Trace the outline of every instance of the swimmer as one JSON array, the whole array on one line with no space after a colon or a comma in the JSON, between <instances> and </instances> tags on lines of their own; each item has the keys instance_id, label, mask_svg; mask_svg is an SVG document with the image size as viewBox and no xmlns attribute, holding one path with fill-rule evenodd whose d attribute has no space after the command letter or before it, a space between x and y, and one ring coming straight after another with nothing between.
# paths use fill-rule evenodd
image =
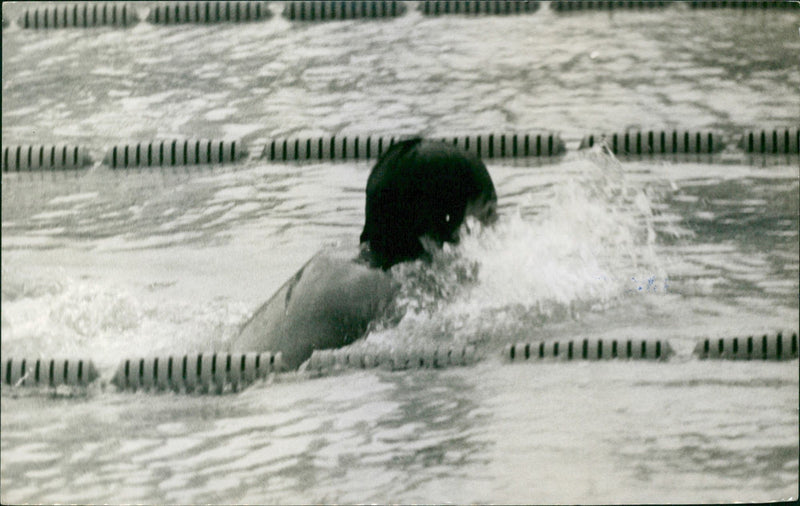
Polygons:
<instances>
[{"instance_id":1,"label":"swimmer","mask_svg":"<svg viewBox=\"0 0 800 506\"><path fill-rule=\"evenodd\" d=\"M256 311L230 345L233 352L282 352L285 364L295 370L317 349L340 348L364 336L370 323L384 315L400 288L387 271L395 264L427 257L426 245L442 246L445 242L457 244L459 228L468 216L473 216L486 225L497 220L497 197L489 173L480 159L451 145L417 138L395 144L379 158L368 179L366 191L366 215L358 252L343 250L323 250L314 256L263 305Z\"/></svg>"}]
</instances>

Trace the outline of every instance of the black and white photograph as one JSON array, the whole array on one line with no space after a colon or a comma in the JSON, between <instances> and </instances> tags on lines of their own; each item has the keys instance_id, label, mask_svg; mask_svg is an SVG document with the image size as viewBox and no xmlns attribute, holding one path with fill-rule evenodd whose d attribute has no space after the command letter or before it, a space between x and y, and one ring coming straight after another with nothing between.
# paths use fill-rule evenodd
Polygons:
<instances>
[{"instance_id":1,"label":"black and white photograph","mask_svg":"<svg viewBox=\"0 0 800 506\"><path fill-rule=\"evenodd\" d=\"M718 504L798 501L800 448L800 0L575 0L91 1L2 2L2 226L0 238L0 504Z\"/></svg>"}]
</instances>

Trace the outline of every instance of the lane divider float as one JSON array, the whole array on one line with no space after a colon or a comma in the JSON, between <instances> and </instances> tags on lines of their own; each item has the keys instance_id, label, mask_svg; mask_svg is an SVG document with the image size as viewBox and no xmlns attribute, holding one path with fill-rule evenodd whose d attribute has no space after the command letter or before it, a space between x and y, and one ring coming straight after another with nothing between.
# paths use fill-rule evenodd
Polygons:
<instances>
[{"instance_id":1,"label":"lane divider float","mask_svg":"<svg viewBox=\"0 0 800 506\"><path fill-rule=\"evenodd\" d=\"M317 372L350 369L367 369L380 367L392 370L401 370L423 368L440 368L469 365L475 362L475 350L473 346L453 347L442 346L405 350L386 350L382 351L338 349L334 350L315 350L309 360L306 370Z\"/></svg>"},{"instance_id":2,"label":"lane divider float","mask_svg":"<svg viewBox=\"0 0 800 506\"><path fill-rule=\"evenodd\" d=\"M471 0L467 1L459 0L427 0L418 3L418 10L425 15L472 14L483 14L506 15L531 13L536 12L539 8L539 1L513 0Z\"/></svg>"},{"instance_id":3,"label":"lane divider float","mask_svg":"<svg viewBox=\"0 0 800 506\"><path fill-rule=\"evenodd\" d=\"M377 158L395 143L408 137L354 136L312 138L275 139L267 143L260 157L273 161L342 160L364 160ZM557 133L541 133L537 134L497 134L449 137L433 139L453 144L484 159L530 157L550 157L562 155L566 150L564 142Z\"/></svg>"},{"instance_id":4,"label":"lane divider float","mask_svg":"<svg viewBox=\"0 0 800 506\"><path fill-rule=\"evenodd\" d=\"M135 9L126 3L111 2L101 3L87 2L63 6L55 5L26 9L18 21L19 27L31 29L50 29L54 28L112 26L127 27L140 22ZM253 22L271 18L272 14L265 2L235 1L193 1L189 2L163 2L150 9L146 21L155 24L238 22ZM282 15L290 20L313 21L365 18L384 18L402 16L406 11L406 3L398 0L349 0L345 1L287 1ZM514 0L426 0L419 3L418 9L425 15L460 14L487 14L504 15L537 12L539 1ZM649 9L667 7L670 2L659 0L553 0L550 8L559 12L590 10ZM689 4L692 9L736 8L754 10L800 8L800 3L793 0L692 0ZM3 18L3 27L8 27L8 21Z\"/></svg>"},{"instance_id":5,"label":"lane divider float","mask_svg":"<svg viewBox=\"0 0 800 506\"><path fill-rule=\"evenodd\" d=\"M106 153L103 163L114 169L136 167L157 167L187 165L218 164L233 163L247 156L247 152L241 141L207 140L172 140L112 146Z\"/></svg>"},{"instance_id":6,"label":"lane divider float","mask_svg":"<svg viewBox=\"0 0 800 506\"><path fill-rule=\"evenodd\" d=\"M742 136L738 144L739 148L750 154L800 154L800 128L784 128L786 129L764 130L748 130ZM796 5L800 5L799 1Z\"/></svg>"},{"instance_id":7,"label":"lane divider float","mask_svg":"<svg viewBox=\"0 0 800 506\"><path fill-rule=\"evenodd\" d=\"M519 134L515 133L503 134L494 134L458 137L438 138L444 142L450 142L454 145L474 154L481 158L490 158L551 157L560 156L566 152L566 146L559 133L553 132Z\"/></svg>"},{"instance_id":8,"label":"lane divider float","mask_svg":"<svg viewBox=\"0 0 800 506\"><path fill-rule=\"evenodd\" d=\"M170 390L178 392L222 393L227 388L237 391L259 379L264 379L271 373L283 372L285 369L280 352L274 354L266 353L211 353L131 359L124 359L110 382L121 390Z\"/></svg>"},{"instance_id":9,"label":"lane divider float","mask_svg":"<svg viewBox=\"0 0 800 506\"><path fill-rule=\"evenodd\" d=\"M292 1L285 4L282 16L288 19L298 21L314 21L341 20L365 18L379 18L396 17L402 15L406 12L405 2L394 0L366 0L358 1L350 0L348 1L327 1L323 2L313 1Z\"/></svg>"},{"instance_id":10,"label":"lane divider float","mask_svg":"<svg viewBox=\"0 0 800 506\"><path fill-rule=\"evenodd\" d=\"M56 387L60 385L75 386L85 386L99 378L99 374L91 360L69 358L65 359L17 359L11 358L1 361L0 384L12 386L41 387L47 386Z\"/></svg>"},{"instance_id":11,"label":"lane divider float","mask_svg":"<svg viewBox=\"0 0 800 506\"><path fill-rule=\"evenodd\" d=\"M779 332L774 335L754 335L743 337L712 339L707 338L697 343L693 354L702 359L743 360L766 360L777 361L790 360L798 358L798 336L796 332Z\"/></svg>"},{"instance_id":12,"label":"lane divider float","mask_svg":"<svg viewBox=\"0 0 800 506\"><path fill-rule=\"evenodd\" d=\"M637 131L633 130L619 133L596 133L585 136L580 143L579 149L589 148L604 141L615 155L648 155L671 154L713 154L721 151L726 147L721 134L710 131L684 131L680 130L664 131Z\"/></svg>"},{"instance_id":13,"label":"lane divider float","mask_svg":"<svg viewBox=\"0 0 800 506\"><path fill-rule=\"evenodd\" d=\"M675 353L667 341L657 340L648 340L585 339L581 340L557 341L537 341L529 343L519 343L506 346L502 355L511 362L519 361L586 360L603 360L620 359L643 360L665 360Z\"/></svg>"},{"instance_id":14,"label":"lane divider float","mask_svg":"<svg viewBox=\"0 0 800 506\"><path fill-rule=\"evenodd\" d=\"M67 170L83 168L93 163L86 148L81 146L60 144L53 145L25 145L5 146L2 151L2 172L9 172L41 170Z\"/></svg>"},{"instance_id":15,"label":"lane divider float","mask_svg":"<svg viewBox=\"0 0 800 506\"><path fill-rule=\"evenodd\" d=\"M237 392L255 382L288 370L283 361L281 353L208 353L123 359L109 382L122 391L168 391L188 393L212 393ZM422 368L435 369L475 364L477 360L475 347L467 345L430 347L379 351L347 348L323 350L315 350L305 367L305 371L317 374L353 369L381 368L395 371ZM504 346L503 355L507 362L554 362L580 360L597 361L614 359L665 361L676 354L668 341L656 339L579 339L573 340L523 342ZM23 359L8 358L0 361L0 384L12 387L86 387L101 377L92 360L72 358L48 359L43 358ZM741 337L714 339L707 338L699 341L692 352L699 359L785 361L798 359L798 335L797 331Z\"/></svg>"},{"instance_id":16,"label":"lane divider float","mask_svg":"<svg viewBox=\"0 0 800 506\"><path fill-rule=\"evenodd\" d=\"M158 167L223 164L237 162L249 155L241 140L179 140L175 139L113 146L104 154L103 163L113 169L136 167ZM652 156L694 154L713 155L725 151L729 140L719 132L679 130L631 130L614 133L591 133L582 138L579 149L587 149L604 142L617 156ZM266 143L259 158L280 162L354 160L376 159L397 142L411 136L345 136L311 138L278 138ZM430 138L437 141L453 144L484 159L542 157L557 157L566 153L565 143L556 131L535 133L498 133ZM68 144L49 145L16 145L4 147L2 153L2 172L80 169L93 164L87 148ZM800 155L800 128L749 130L731 142L731 146L751 155Z\"/></svg>"},{"instance_id":17,"label":"lane divider float","mask_svg":"<svg viewBox=\"0 0 800 506\"><path fill-rule=\"evenodd\" d=\"M194 1L192 2L166 2L158 4L150 10L146 19L149 23L168 25L173 24L196 23L250 22L263 20L271 18L272 13L264 2L237 1Z\"/></svg>"},{"instance_id":18,"label":"lane divider float","mask_svg":"<svg viewBox=\"0 0 800 506\"><path fill-rule=\"evenodd\" d=\"M691 8L695 9L700 8L730 8L753 9L763 9L778 8L783 9L800 8L800 3L794 0L692 0L690 3Z\"/></svg>"},{"instance_id":19,"label":"lane divider float","mask_svg":"<svg viewBox=\"0 0 800 506\"><path fill-rule=\"evenodd\" d=\"M333 136L328 138L282 139L274 139L266 145L260 157L273 161L333 160L357 159L373 159L378 157L402 137L358 136L343 136L339 138Z\"/></svg>"},{"instance_id":20,"label":"lane divider float","mask_svg":"<svg viewBox=\"0 0 800 506\"><path fill-rule=\"evenodd\" d=\"M139 22L139 18L134 8L130 4L117 2L99 3L90 2L81 4L62 5L53 5L26 9L18 21L19 26L26 29L46 29L76 27L81 27L85 28L103 26L110 26L125 27L134 25Z\"/></svg>"},{"instance_id":21,"label":"lane divider float","mask_svg":"<svg viewBox=\"0 0 800 506\"><path fill-rule=\"evenodd\" d=\"M666 1L648 0L584 0L555 0L551 2L551 9L560 12L582 10L603 10L626 9L644 9L661 8L667 6L670 2Z\"/></svg>"}]
</instances>

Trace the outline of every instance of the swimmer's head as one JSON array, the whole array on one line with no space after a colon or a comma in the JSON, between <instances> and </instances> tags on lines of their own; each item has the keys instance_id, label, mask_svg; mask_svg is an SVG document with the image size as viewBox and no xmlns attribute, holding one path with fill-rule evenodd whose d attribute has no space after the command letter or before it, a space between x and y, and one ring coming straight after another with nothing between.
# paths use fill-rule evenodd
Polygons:
<instances>
[{"instance_id":1,"label":"swimmer's head","mask_svg":"<svg viewBox=\"0 0 800 506\"><path fill-rule=\"evenodd\" d=\"M473 216L485 225L496 221L497 198L491 178L483 162L473 155L446 143L413 139L396 143L379 158L368 179L366 191L366 211L365 224L360 238L363 256L374 266L386 269L397 263L422 257L426 253L422 242L433 243L440 247L445 242L457 242L459 229L467 216Z\"/></svg>"}]
</instances>

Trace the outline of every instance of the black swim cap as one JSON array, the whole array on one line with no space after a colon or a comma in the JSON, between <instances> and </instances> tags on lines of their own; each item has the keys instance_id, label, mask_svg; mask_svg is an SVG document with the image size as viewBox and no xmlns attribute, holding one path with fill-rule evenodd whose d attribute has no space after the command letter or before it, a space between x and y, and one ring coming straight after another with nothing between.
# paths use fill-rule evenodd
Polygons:
<instances>
[{"instance_id":1,"label":"black swim cap","mask_svg":"<svg viewBox=\"0 0 800 506\"><path fill-rule=\"evenodd\" d=\"M467 215L473 215L483 223L492 223L496 218L496 193L490 176L483 162L475 156L449 144L416 138L394 144L381 156L372 170L367 183L365 224L360 238L363 254L373 266L387 269L396 263L421 257L426 252L419 238L428 237L440 246L445 242L458 242L458 230Z\"/></svg>"}]
</instances>

